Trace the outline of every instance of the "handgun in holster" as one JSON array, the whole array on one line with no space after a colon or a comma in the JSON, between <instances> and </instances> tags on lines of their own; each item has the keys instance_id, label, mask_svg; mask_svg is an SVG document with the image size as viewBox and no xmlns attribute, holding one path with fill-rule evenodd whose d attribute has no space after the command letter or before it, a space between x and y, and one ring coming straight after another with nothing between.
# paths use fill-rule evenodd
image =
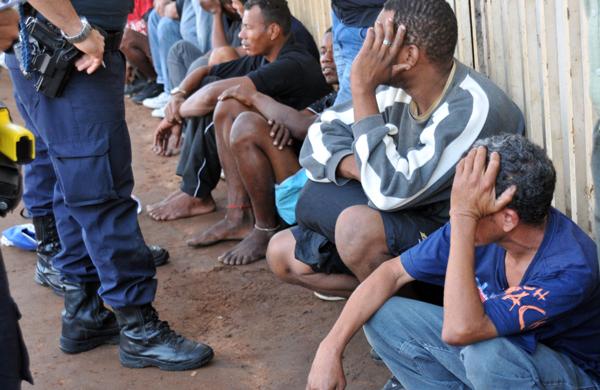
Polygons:
<instances>
[{"instance_id":1,"label":"handgun in holster","mask_svg":"<svg viewBox=\"0 0 600 390\"><path fill-rule=\"evenodd\" d=\"M77 59L82 53L65 39L57 28L49 23L35 17L29 16L25 22L25 26L31 39L29 43L31 49L30 58L31 70L37 72L38 76L35 86L36 90L49 97L56 97L61 95L74 69L74 64ZM17 49L19 52L23 50L22 44Z\"/></svg>"},{"instance_id":2,"label":"handgun in holster","mask_svg":"<svg viewBox=\"0 0 600 390\"><path fill-rule=\"evenodd\" d=\"M20 200L22 191L22 187L20 171L18 164L25 164L31 162L35 157L35 140L33 134L28 130L23 127L12 123L9 110L0 102L0 216L5 216L10 211L16 207Z\"/></svg>"}]
</instances>

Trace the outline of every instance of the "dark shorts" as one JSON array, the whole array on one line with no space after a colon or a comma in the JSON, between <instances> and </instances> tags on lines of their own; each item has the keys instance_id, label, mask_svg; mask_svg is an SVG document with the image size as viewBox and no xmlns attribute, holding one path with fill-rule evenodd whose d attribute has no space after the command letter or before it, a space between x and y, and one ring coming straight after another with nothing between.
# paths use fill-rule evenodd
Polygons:
<instances>
[{"instance_id":1,"label":"dark shorts","mask_svg":"<svg viewBox=\"0 0 600 390\"><path fill-rule=\"evenodd\" d=\"M308 265L316 272L323 273L340 273L353 274L342 261L335 246L335 224L342 211L351 206L368 204L368 200L360 184L354 180L340 187L333 183L319 183L308 181L302 191L296 207L296 214L298 225L291 229L296 241L295 252L295 258ZM395 212L379 211L383 221L388 250L392 258L399 255L442 226L448 219L449 202L445 201L429 205Z\"/></svg>"}]
</instances>

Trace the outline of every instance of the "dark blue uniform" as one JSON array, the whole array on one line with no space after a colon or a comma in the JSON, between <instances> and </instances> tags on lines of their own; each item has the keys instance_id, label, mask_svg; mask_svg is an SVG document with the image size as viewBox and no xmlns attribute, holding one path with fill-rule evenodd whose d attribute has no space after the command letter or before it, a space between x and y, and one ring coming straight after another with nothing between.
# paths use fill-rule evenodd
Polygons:
<instances>
[{"instance_id":1,"label":"dark blue uniform","mask_svg":"<svg viewBox=\"0 0 600 390\"><path fill-rule=\"evenodd\" d=\"M156 289L155 270L151 255L145 244L137 221L136 204L131 198L133 175L131 167L131 147L125 116L123 93L125 61L122 54L114 48L105 52L104 59L106 66L91 75L75 71L61 97L49 98L35 91L33 81L25 79L18 68L18 62L14 56L6 56L19 108L28 128L39 138L36 162L26 172L25 203L35 217L48 212L49 193L53 194L53 208L63 251L55 257L54 264L66 278L75 282L101 281L100 294L106 303L116 308L146 304L153 301ZM104 1L99 9L96 1L80 1L72 2L79 14L87 17L90 22L109 31L119 31L123 26L133 2L120 0ZM51 182L55 188L50 191Z\"/></svg>"}]
</instances>

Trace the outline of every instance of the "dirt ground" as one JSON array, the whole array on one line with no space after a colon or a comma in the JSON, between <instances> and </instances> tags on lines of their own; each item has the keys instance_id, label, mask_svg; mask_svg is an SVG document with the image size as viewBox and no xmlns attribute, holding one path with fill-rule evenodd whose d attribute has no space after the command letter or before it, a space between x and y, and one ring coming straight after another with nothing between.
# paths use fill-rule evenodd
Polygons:
<instances>
[{"instance_id":1,"label":"dirt ground","mask_svg":"<svg viewBox=\"0 0 600 390\"><path fill-rule=\"evenodd\" d=\"M193 232L206 228L223 216L225 203L224 182L215 191L219 210L211 215L171 222L153 222L144 211L139 219L146 241L170 249L171 262L157 270L159 285L155 305L161 314L174 328L190 338L206 342L214 348L216 355L212 363L196 371L182 372L166 372L151 368L139 370L120 367L116 346L107 346L74 356L63 354L58 348L62 300L46 289L35 284L32 279L35 263L35 253L2 247L12 293L24 317L20 322L29 351L35 388L42 389L243 389L303 389L313 356L319 343L334 322L343 306L340 302L324 302L315 298L309 290L281 283L271 274L264 260L247 266L236 267L222 266L215 258L234 244L224 243L203 249L190 249L183 240ZM159 200L176 188L179 182L174 173L176 158L156 157L150 150L153 129L157 122L147 109L127 102L127 116L133 147L133 165L136 181L134 193L145 205ZM379 389L388 378L387 368L376 365L369 356L369 346L360 331L349 346L345 355L345 369L349 389ZM15 106L6 70L0 69L0 100L6 103L17 122L22 123ZM0 229L27 222L15 212L0 221ZM32 388L26 383L24 389Z\"/></svg>"}]
</instances>

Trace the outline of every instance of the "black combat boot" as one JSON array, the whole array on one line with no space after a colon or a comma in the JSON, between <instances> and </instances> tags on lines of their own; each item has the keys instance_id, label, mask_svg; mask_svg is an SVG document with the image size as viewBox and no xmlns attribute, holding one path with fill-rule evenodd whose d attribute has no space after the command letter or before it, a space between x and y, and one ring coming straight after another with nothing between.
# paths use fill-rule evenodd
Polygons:
<instances>
[{"instance_id":1,"label":"black combat boot","mask_svg":"<svg viewBox=\"0 0 600 390\"><path fill-rule=\"evenodd\" d=\"M53 257L61 251L61 245L56 227L54 215L50 215L41 217L33 217L33 223L35 230L35 234L38 245L36 250L37 256L37 262L34 277L35 282L43 286L51 288L54 293L60 296L64 295L64 286L61 279L61 274L53 265Z\"/></svg>"},{"instance_id":2,"label":"black combat boot","mask_svg":"<svg viewBox=\"0 0 600 390\"><path fill-rule=\"evenodd\" d=\"M149 303L148 305L128 307L114 310L121 328L120 349L120 361L123 366L133 368L141 368L151 366L170 371L178 371L194 369L204 365L210 361L214 354L212 348L207 345L187 339L171 330L167 322L160 320L156 311Z\"/></svg>"},{"instance_id":3,"label":"black combat boot","mask_svg":"<svg viewBox=\"0 0 600 390\"><path fill-rule=\"evenodd\" d=\"M104 344L119 344L119 327L114 314L105 307L97 292L100 283L73 283L65 281L65 292L64 296L65 308L62 313L62 331L60 339L60 348L63 352L71 354L83 352Z\"/></svg>"}]
</instances>

